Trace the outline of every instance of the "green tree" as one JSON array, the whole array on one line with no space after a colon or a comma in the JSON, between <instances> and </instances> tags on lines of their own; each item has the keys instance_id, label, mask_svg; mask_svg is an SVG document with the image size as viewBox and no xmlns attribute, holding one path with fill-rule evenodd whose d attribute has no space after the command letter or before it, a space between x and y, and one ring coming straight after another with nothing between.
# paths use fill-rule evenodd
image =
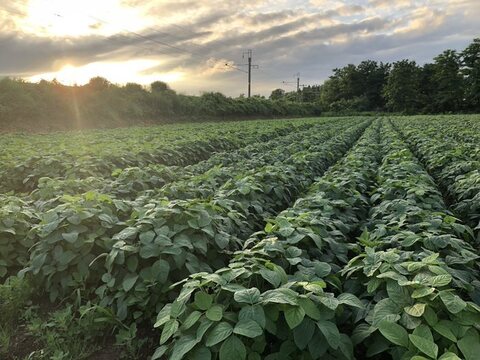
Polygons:
<instances>
[{"instance_id":1,"label":"green tree","mask_svg":"<svg viewBox=\"0 0 480 360\"><path fill-rule=\"evenodd\" d=\"M364 96L367 101L367 106L369 110L382 110L385 106L385 100L382 95L383 89L387 81L390 69L390 64L381 63L379 64L375 61L367 60L360 63L357 68L359 75L361 86L361 92L360 96Z\"/></svg>"},{"instance_id":2,"label":"green tree","mask_svg":"<svg viewBox=\"0 0 480 360\"><path fill-rule=\"evenodd\" d=\"M387 108L392 111L410 114L417 112L421 106L420 95L420 80L421 71L415 61L403 60L394 63L386 84L384 88L384 96L386 100Z\"/></svg>"},{"instance_id":3,"label":"green tree","mask_svg":"<svg viewBox=\"0 0 480 360\"><path fill-rule=\"evenodd\" d=\"M460 55L454 50L446 50L441 54L434 58L434 68L433 79L436 88L434 102L436 110L442 112L452 112L460 110L462 108L463 98L463 78L460 69L461 64L460 59Z\"/></svg>"},{"instance_id":4,"label":"green tree","mask_svg":"<svg viewBox=\"0 0 480 360\"><path fill-rule=\"evenodd\" d=\"M285 94L285 90L279 88L272 91L270 96L269 97L270 100L279 100L284 98Z\"/></svg>"},{"instance_id":5,"label":"green tree","mask_svg":"<svg viewBox=\"0 0 480 360\"><path fill-rule=\"evenodd\" d=\"M480 111L480 38L476 38L461 54L462 58L462 71L465 81L464 91L466 103L466 108L471 111Z\"/></svg>"}]
</instances>

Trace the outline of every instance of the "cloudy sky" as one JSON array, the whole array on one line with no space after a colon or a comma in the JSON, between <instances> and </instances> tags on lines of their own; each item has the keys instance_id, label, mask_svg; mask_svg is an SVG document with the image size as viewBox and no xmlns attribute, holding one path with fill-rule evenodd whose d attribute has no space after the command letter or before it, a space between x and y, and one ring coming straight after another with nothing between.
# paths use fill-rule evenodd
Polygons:
<instances>
[{"instance_id":1,"label":"cloudy sky","mask_svg":"<svg viewBox=\"0 0 480 360\"><path fill-rule=\"evenodd\" d=\"M176 91L197 95L203 91L221 91L233 97L246 92L246 74L240 70L245 69L242 54L246 49L253 49L254 63L260 66L253 74L253 93L266 94L276 87L291 89L281 81L293 81L295 73L300 72L302 84L319 84L331 74L331 69L367 59L391 62L406 58L425 63L447 48L461 50L475 37L480 37L480 0L353 0L337 1L315 0L99 0L0 0L0 76L15 76L34 80L55 78L65 83L85 83L92 76L103 76L116 83L136 82L148 84L155 80L167 81Z\"/></svg>"}]
</instances>

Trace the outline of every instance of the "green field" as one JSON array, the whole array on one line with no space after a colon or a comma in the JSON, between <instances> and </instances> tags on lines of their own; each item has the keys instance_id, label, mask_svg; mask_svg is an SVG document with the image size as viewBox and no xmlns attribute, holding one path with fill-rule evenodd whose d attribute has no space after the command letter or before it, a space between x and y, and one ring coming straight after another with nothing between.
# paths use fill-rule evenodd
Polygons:
<instances>
[{"instance_id":1,"label":"green field","mask_svg":"<svg viewBox=\"0 0 480 360\"><path fill-rule=\"evenodd\" d=\"M188 124L40 135L0 135L0 332L0 359L249 359L408 359L477 360L480 353L480 115L450 115L442 116L320 118Z\"/></svg>"}]
</instances>

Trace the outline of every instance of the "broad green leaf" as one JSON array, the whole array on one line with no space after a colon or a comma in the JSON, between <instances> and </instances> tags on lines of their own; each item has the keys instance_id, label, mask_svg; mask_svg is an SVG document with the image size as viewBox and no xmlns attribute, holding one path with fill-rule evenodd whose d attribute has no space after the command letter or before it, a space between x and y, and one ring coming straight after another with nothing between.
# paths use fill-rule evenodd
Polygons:
<instances>
[{"instance_id":1,"label":"broad green leaf","mask_svg":"<svg viewBox=\"0 0 480 360\"><path fill-rule=\"evenodd\" d=\"M433 293L436 290L433 288L428 287L424 287L415 290L412 292L411 297L415 299L415 298L419 298L427 296Z\"/></svg>"},{"instance_id":2,"label":"broad green leaf","mask_svg":"<svg viewBox=\"0 0 480 360\"><path fill-rule=\"evenodd\" d=\"M331 271L331 267L328 263L322 262L315 262L314 265L315 272L318 277L323 278L329 275Z\"/></svg>"},{"instance_id":3,"label":"broad green leaf","mask_svg":"<svg viewBox=\"0 0 480 360\"><path fill-rule=\"evenodd\" d=\"M164 326L162 332L160 340L160 344L163 344L178 330L179 324L175 319L170 319L172 320L167 321Z\"/></svg>"},{"instance_id":4,"label":"broad green leaf","mask_svg":"<svg viewBox=\"0 0 480 360\"><path fill-rule=\"evenodd\" d=\"M124 278L122 284L123 290L126 292L128 292L135 284L139 276L136 274L132 273L128 273Z\"/></svg>"},{"instance_id":5,"label":"broad green leaf","mask_svg":"<svg viewBox=\"0 0 480 360\"><path fill-rule=\"evenodd\" d=\"M432 358L436 359L438 354L438 346L433 342L420 336L409 334L409 338L413 345L419 350L423 353Z\"/></svg>"},{"instance_id":6,"label":"broad green leaf","mask_svg":"<svg viewBox=\"0 0 480 360\"><path fill-rule=\"evenodd\" d=\"M206 317L210 320L215 321L219 321L222 319L223 313L223 308L219 305L213 305L208 309L206 313Z\"/></svg>"},{"instance_id":7,"label":"broad green leaf","mask_svg":"<svg viewBox=\"0 0 480 360\"><path fill-rule=\"evenodd\" d=\"M460 349L466 360L476 360L479 358L480 350L480 338L477 331L471 328L463 338L459 340L457 344L459 349Z\"/></svg>"},{"instance_id":8,"label":"broad green leaf","mask_svg":"<svg viewBox=\"0 0 480 360\"><path fill-rule=\"evenodd\" d=\"M299 349L304 350L308 345L314 334L315 330L315 324L311 319L305 318L299 326L295 327L293 331L294 339L295 344L297 345Z\"/></svg>"},{"instance_id":9,"label":"broad green leaf","mask_svg":"<svg viewBox=\"0 0 480 360\"><path fill-rule=\"evenodd\" d=\"M232 335L224 341L220 349L219 356L219 360L246 360L246 350L245 346L241 340L234 335Z\"/></svg>"},{"instance_id":10,"label":"broad green leaf","mask_svg":"<svg viewBox=\"0 0 480 360\"><path fill-rule=\"evenodd\" d=\"M408 314L415 317L421 317L423 314L425 310L426 304L422 303L416 303L416 304L412 306L408 306L404 308L404 311Z\"/></svg>"},{"instance_id":11,"label":"broad green leaf","mask_svg":"<svg viewBox=\"0 0 480 360\"><path fill-rule=\"evenodd\" d=\"M204 292L197 292L195 295L195 300L194 304L201 310L207 310L211 307L213 300L213 296Z\"/></svg>"},{"instance_id":12,"label":"broad green leaf","mask_svg":"<svg viewBox=\"0 0 480 360\"><path fill-rule=\"evenodd\" d=\"M454 314L456 314L465 309L467 305L465 301L464 301L458 296L449 291L443 290L445 291L440 291L439 295L442 301L450 312Z\"/></svg>"},{"instance_id":13,"label":"broad green leaf","mask_svg":"<svg viewBox=\"0 0 480 360\"><path fill-rule=\"evenodd\" d=\"M152 356L151 360L155 360L159 359L165 354L168 349L168 347L164 345L158 347Z\"/></svg>"},{"instance_id":14,"label":"broad green leaf","mask_svg":"<svg viewBox=\"0 0 480 360\"><path fill-rule=\"evenodd\" d=\"M381 321L378 325L379 330L384 337L394 344L402 346L408 348L409 343L407 331L401 326L395 323L388 321Z\"/></svg>"},{"instance_id":15,"label":"broad green leaf","mask_svg":"<svg viewBox=\"0 0 480 360\"><path fill-rule=\"evenodd\" d=\"M336 350L338 347L340 343L340 335L339 331L337 327L333 322L321 320L316 323L318 328L326 339L328 343L332 348Z\"/></svg>"},{"instance_id":16,"label":"broad green leaf","mask_svg":"<svg viewBox=\"0 0 480 360\"><path fill-rule=\"evenodd\" d=\"M260 299L260 291L256 288L249 288L251 289L247 289L236 291L234 294L234 298L236 302L243 303L254 304L258 302Z\"/></svg>"},{"instance_id":17,"label":"broad green leaf","mask_svg":"<svg viewBox=\"0 0 480 360\"><path fill-rule=\"evenodd\" d=\"M288 304L293 305L298 305L298 294L291 289L283 288L276 289L267 291L263 294L263 302L267 304L270 303Z\"/></svg>"},{"instance_id":18,"label":"broad green leaf","mask_svg":"<svg viewBox=\"0 0 480 360\"><path fill-rule=\"evenodd\" d=\"M199 347L194 350L189 357L189 360L211 360L212 356L210 349L204 346L200 347Z\"/></svg>"},{"instance_id":19,"label":"broad green leaf","mask_svg":"<svg viewBox=\"0 0 480 360\"><path fill-rule=\"evenodd\" d=\"M155 329L156 328L166 323L171 318L170 314L171 310L171 304L166 304L158 314L157 317L156 322L154 325Z\"/></svg>"},{"instance_id":20,"label":"broad green leaf","mask_svg":"<svg viewBox=\"0 0 480 360\"><path fill-rule=\"evenodd\" d=\"M242 308L239 313L239 320L253 320L257 322L262 328L265 328L266 323L266 319L264 310L262 306L260 305L249 305L242 307Z\"/></svg>"},{"instance_id":21,"label":"broad green leaf","mask_svg":"<svg viewBox=\"0 0 480 360\"><path fill-rule=\"evenodd\" d=\"M73 242L77 241L79 233L77 232L72 232L68 233L62 233L62 237L68 242L71 243L75 243Z\"/></svg>"},{"instance_id":22,"label":"broad green leaf","mask_svg":"<svg viewBox=\"0 0 480 360\"><path fill-rule=\"evenodd\" d=\"M340 302L339 301L339 300L331 296L320 296L318 299L321 303L327 307L332 310L336 310Z\"/></svg>"},{"instance_id":23,"label":"broad green leaf","mask_svg":"<svg viewBox=\"0 0 480 360\"><path fill-rule=\"evenodd\" d=\"M206 338L205 346L211 347L219 343L227 338L232 334L233 330L233 328L229 323L225 322L221 322L213 328L209 333Z\"/></svg>"},{"instance_id":24,"label":"broad green leaf","mask_svg":"<svg viewBox=\"0 0 480 360\"><path fill-rule=\"evenodd\" d=\"M400 310L396 304L391 300L387 298L381 300L374 306L373 321L372 325L377 326L380 321L387 320L393 322L397 322L400 318Z\"/></svg>"},{"instance_id":25,"label":"broad green leaf","mask_svg":"<svg viewBox=\"0 0 480 360\"><path fill-rule=\"evenodd\" d=\"M193 311L193 312L188 315L188 316L182 324L182 329L186 330L193 326L199 319L201 317L202 313L198 311Z\"/></svg>"},{"instance_id":26,"label":"broad green leaf","mask_svg":"<svg viewBox=\"0 0 480 360\"><path fill-rule=\"evenodd\" d=\"M298 299L298 303L304 310L306 315L311 318L315 320L319 320L321 319L321 315L320 311L318 307L313 301L308 298L300 298Z\"/></svg>"},{"instance_id":27,"label":"broad green leaf","mask_svg":"<svg viewBox=\"0 0 480 360\"><path fill-rule=\"evenodd\" d=\"M443 355L439 357L439 360L461 360L460 356L459 358L455 353L449 352L447 352L443 354Z\"/></svg>"},{"instance_id":28,"label":"broad green leaf","mask_svg":"<svg viewBox=\"0 0 480 360\"><path fill-rule=\"evenodd\" d=\"M284 312L286 321L290 328L290 329L294 329L296 327L302 322L305 315L305 312L301 306L289 306L285 308Z\"/></svg>"},{"instance_id":29,"label":"broad green leaf","mask_svg":"<svg viewBox=\"0 0 480 360\"><path fill-rule=\"evenodd\" d=\"M429 285L433 287L439 287L448 285L452 280L452 279L451 275L447 274L441 274L443 275L439 275L431 277L428 281Z\"/></svg>"},{"instance_id":30,"label":"broad green leaf","mask_svg":"<svg viewBox=\"0 0 480 360\"><path fill-rule=\"evenodd\" d=\"M252 320L240 320L235 326L233 330L234 333L240 335L247 337L252 338L259 336L263 334L263 331L256 321Z\"/></svg>"},{"instance_id":31,"label":"broad green leaf","mask_svg":"<svg viewBox=\"0 0 480 360\"><path fill-rule=\"evenodd\" d=\"M362 302L354 295L349 293L342 293L337 298L341 304L345 304L362 309L364 308L364 306Z\"/></svg>"},{"instance_id":32,"label":"broad green leaf","mask_svg":"<svg viewBox=\"0 0 480 360\"><path fill-rule=\"evenodd\" d=\"M451 330L449 326L451 323L450 321L442 320L441 320L433 326L433 329L438 333L448 339L456 343L457 342L457 338L456 337Z\"/></svg>"},{"instance_id":33,"label":"broad green leaf","mask_svg":"<svg viewBox=\"0 0 480 360\"><path fill-rule=\"evenodd\" d=\"M174 343L174 344L171 356L170 356L169 360L179 360L183 359L184 355L188 353L191 349L193 349L198 342L198 341L194 336L190 335L186 335L181 337L177 340Z\"/></svg>"}]
</instances>

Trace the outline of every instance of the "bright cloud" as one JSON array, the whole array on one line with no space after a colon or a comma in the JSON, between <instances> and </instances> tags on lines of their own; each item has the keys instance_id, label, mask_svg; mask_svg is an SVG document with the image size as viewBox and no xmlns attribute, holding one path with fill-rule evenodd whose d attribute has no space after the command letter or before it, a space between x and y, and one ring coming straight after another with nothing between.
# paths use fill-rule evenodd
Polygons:
<instances>
[{"instance_id":1,"label":"bright cloud","mask_svg":"<svg viewBox=\"0 0 480 360\"><path fill-rule=\"evenodd\" d=\"M83 83L93 76L103 76L116 83L132 82L147 83L157 80L167 81L177 90L188 93L217 90L234 96L244 91L246 74L234 68L244 69L242 54L248 48L254 49L254 62L261 67L254 72L253 85L254 92L267 94L272 88L281 87L281 80L289 80L292 73L301 72L309 83L319 83L331 74L331 69L368 58L390 62L409 57L420 63L428 61L446 48L462 49L475 37L479 37L477 21L480 16L480 2L476 0L352 0L243 0L203 0L2 0L0 4L0 76L20 76L35 80L55 78L65 83Z\"/></svg>"}]
</instances>

